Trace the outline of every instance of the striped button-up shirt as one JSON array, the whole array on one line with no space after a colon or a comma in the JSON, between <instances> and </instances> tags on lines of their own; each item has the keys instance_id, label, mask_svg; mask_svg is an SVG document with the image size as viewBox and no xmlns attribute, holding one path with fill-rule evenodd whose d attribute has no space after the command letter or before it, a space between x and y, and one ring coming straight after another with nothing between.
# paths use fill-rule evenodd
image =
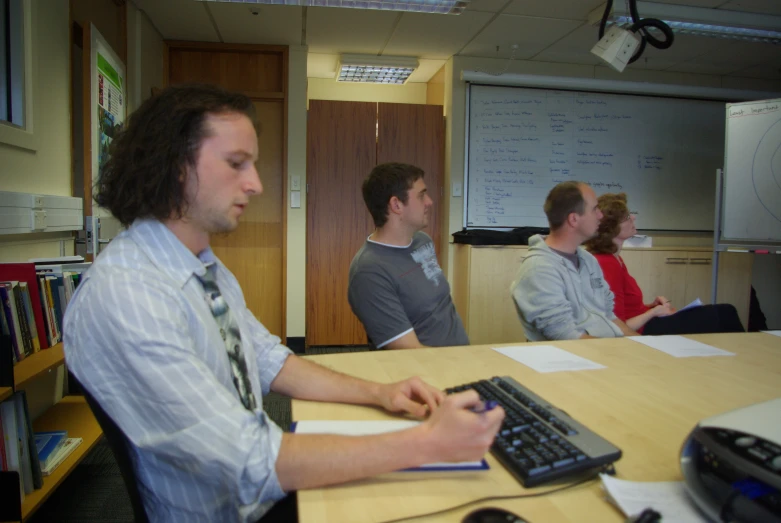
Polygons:
<instances>
[{"instance_id":1,"label":"striped button-up shirt","mask_svg":"<svg viewBox=\"0 0 781 523\"><path fill-rule=\"evenodd\" d=\"M113 240L85 275L67 309L64 322L64 346L68 367L132 442L131 456L149 521L224 522L256 520L285 495L274 472L283 432L263 411L261 399L253 412L244 408L234 387L228 356L219 328L205 300L203 288L197 277L205 274L205 263L217 262L216 282L239 324L252 389L259 400L269 389L291 352L248 311L238 282L208 248L196 257L158 220L139 220Z\"/></svg>"}]
</instances>

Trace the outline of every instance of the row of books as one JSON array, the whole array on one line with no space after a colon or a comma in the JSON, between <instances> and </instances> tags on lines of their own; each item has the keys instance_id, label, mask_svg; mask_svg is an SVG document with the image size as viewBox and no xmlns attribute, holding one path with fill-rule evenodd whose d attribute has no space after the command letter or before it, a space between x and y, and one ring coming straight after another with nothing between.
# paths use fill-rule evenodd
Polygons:
<instances>
[{"instance_id":1,"label":"row of books","mask_svg":"<svg viewBox=\"0 0 781 523\"><path fill-rule=\"evenodd\" d=\"M16 471L19 475L19 490L22 502L33 490L43 488L43 477L50 475L82 442L82 438L69 438L66 431L45 432L33 433L25 391L21 390L16 392L8 399L0 404L0 471Z\"/></svg>"},{"instance_id":2,"label":"row of books","mask_svg":"<svg viewBox=\"0 0 781 523\"><path fill-rule=\"evenodd\" d=\"M82 275L89 267L90 263L47 264L39 263L5 263L0 265L0 333L8 335L12 338L14 364L28 356L62 341L62 323L65 311L81 279Z\"/></svg>"}]
</instances>

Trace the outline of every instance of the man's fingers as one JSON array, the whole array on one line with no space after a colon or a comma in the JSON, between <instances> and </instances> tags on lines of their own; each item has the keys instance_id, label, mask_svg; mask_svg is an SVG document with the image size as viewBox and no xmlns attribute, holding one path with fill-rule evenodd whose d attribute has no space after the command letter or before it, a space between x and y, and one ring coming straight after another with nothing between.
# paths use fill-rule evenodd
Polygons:
<instances>
[{"instance_id":1,"label":"man's fingers","mask_svg":"<svg viewBox=\"0 0 781 523\"><path fill-rule=\"evenodd\" d=\"M438 405L436 398L430 387L420 380L415 379L410 381L411 390L413 394L422 400L428 406L431 411L435 410Z\"/></svg>"},{"instance_id":2,"label":"man's fingers","mask_svg":"<svg viewBox=\"0 0 781 523\"><path fill-rule=\"evenodd\" d=\"M469 408L474 407L480 404L480 398L478 393L474 390L471 389L466 391L450 395L448 398L455 408Z\"/></svg>"},{"instance_id":3,"label":"man's fingers","mask_svg":"<svg viewBox=\"0 0 781 523\"><path fill-rule=\"evenodd\" d=\"M426 406L416 402L405 396L400 396L396 406L401 410L409 413L417 417L421 418L425 416L426 412Z\"/></svg>"}]
</instances>

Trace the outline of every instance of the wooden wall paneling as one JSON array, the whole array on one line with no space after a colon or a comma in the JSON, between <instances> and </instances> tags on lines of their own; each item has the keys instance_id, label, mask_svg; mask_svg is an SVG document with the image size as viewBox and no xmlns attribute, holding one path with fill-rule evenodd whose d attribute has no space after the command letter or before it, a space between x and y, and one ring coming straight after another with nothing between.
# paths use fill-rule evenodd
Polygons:
<instances>
[{"instance_id":1,"label":"wooden wall paneling","mask_svg":"<svg viewBox=\"0 0 781 523\"><path fill-rule=\"evenodd\" d=\"M263 186L263 194L252 198L236 231L226 235L212 236L212 247L215 253L236 276L243 290L248 307L270 332L285 339L286 272L285 268L286 222L285 198L287 183L287 48L278 46L241 45L166 41L164 53L164 79L166 85L188 82L201 82L219 85L224 88L242 92L253 99L260 124L259 142L259 158L256 164Z\"/></svg>"},{"instance_id":2,"label":"wooden wall paneling","mask_svg":"<svg viewBox=\"0 0 781 523\"><path fill-rule=\"evenodd\" d=\"M429 194L434 202L428 227L424 230L434 241L438 258L441 259L442 244L440 232L444 219L442 212L444 195L443 196L445 136L445 124L441 106L405 104L378 103L377 163L398 162L413 164L423 169L426 173L424 178Z\"/></svg>"},{"instance_id":3,"label":"wooden wall paneling","mask_svg":"<svg viewBox=\"0 0 781 523\"><path fill-rule=\"evenodd\" d=\"M360 345L368 342L362 325L352 312L347 299L349 264L374 227L362 199L361 184L376 163L376 103L310 100L307 130L307 181L309 188L307 196L307 306L307 333L306 340L308 345Z\"/></svg>"},{"instance_id":4,"label":"wooden wall paneling","mask_svg":"<svg viewBox=\"0 0 781 523\"><path fill-rule=\"evenodd\" d=\"M276 335L283 334L283 314L282 256L283 249L282 232L283 199L282 152L282 135L277 132L262 132L259 136L259 158L256 164L263 187L263 195L251 198L237 229L228 235L212 235L211 244L214 252L233 273L241 284L248 307L270 332ZM278 102L254 102L260 120L267 129L282 129L283 105Z\"/></svg>"},{"instance_id":5,"label":"wooden wall paneling","mask_svg":"<svg viewBox=\"0 0 781 523\"><path fill-rule=\"evenodd\" d=\"M172 84L187 82L195 82L215 84L223 86L222 81L220 58L220 53L208 52L196 50L189 50L172 49L169 56L170 82Z\"/></svg>"}]
</instances>

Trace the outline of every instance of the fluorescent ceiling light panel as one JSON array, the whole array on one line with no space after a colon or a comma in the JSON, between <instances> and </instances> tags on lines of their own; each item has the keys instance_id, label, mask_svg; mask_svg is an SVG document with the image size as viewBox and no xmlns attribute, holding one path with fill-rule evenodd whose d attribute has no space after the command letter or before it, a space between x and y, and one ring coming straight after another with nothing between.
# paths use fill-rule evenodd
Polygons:
<instances>
[{"instance_id":1,"label":"fluorescent ceiling light panel","mask_svg":"<svg viewBox=\"0 0 781 523\"><path fill-rule=\"evenodd\" d=\"M416 58L347 54L343 54L340 58L336 81L345 82L376 83L383 84L400 85L405 83L409 77L419 65Z\"/></svg>"},{"instance_id":2,"label":"fluorescent ceiling light panel","mask_svg":"<svg viewBox=\"0 0 781 523\"><path fill-rule=\"evenodd\" d=\"M471 0L195 0L197 1L231 3L258 4L278 5L324 7L348 8L374 10L406 11L411 12L458 15L466 8Z\"/></svg>"},{"instance_id":3,"label":"fluorescent ceiling light panel","mask_svg":"<svg viewBox=\"0 0 781 523\"><path fill-rule=\"evenodd\" d=\"M676 34L689 34L693 35L735 39L762 43L781 44L781 16L769 15L714 9L683 6L650 2L637 2L637 7L640 18L654 18L661 19L671 27ZM631 15L626 6L616 3L608 21L621 25L632 23ZM605 8L604 4L590 13L589 20L594 25L598 25Z\"/></svg>"}]
</instances>

